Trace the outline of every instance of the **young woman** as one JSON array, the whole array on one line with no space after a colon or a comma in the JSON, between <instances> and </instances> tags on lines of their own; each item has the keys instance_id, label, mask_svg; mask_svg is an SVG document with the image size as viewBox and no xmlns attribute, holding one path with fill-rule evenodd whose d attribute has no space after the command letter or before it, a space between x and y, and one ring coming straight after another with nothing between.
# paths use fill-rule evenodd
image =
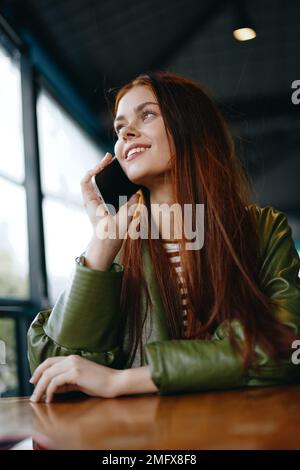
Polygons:
<instances>
[{"instance_id":1,"label":"young woman","mask_svg":"<svg viewBox=\"0 0 300 470\"><path fill-rule=\"evenodd\" d=\"M32 400L39 401L44 395L51 402L55 393L78 390L93 396L112 397L126 394L191 392L224 388L261 386L292 382L300 377L300 368L291 359L300 326L300 262L285 214L270 207L260 207L251 201L251 186L235 153L233 141L223 117L211 99L196 82L166 71L140 76L120 89L116 95L114 123L116 135L115 154L130 180L141 185L141 190L114 216L106 213L92 185L91 177L111 163L112 155L108 153L100 164L86 174L81 183L84 205L95 232L84 254L77 258L69 284L52 309L39 311L28 332L29 359L33 375L30 381L36 385ZM163 203L165 207L191 205L193 216L198 203L204 208L204 245L199 249L187 249L184 230L179 239L177 229L182 227L182 219L175 213L169 234L164 231L166 212L161 219L156 208ZM145 220L143 208L147 209L148 237L132 237L130 232L135 222L135 230ZM112 221L119 229L117 238L104 237L105 231ZM159 238L153 238L150 234L151 222L159 231Z\"/></svg>"}]
</instances>

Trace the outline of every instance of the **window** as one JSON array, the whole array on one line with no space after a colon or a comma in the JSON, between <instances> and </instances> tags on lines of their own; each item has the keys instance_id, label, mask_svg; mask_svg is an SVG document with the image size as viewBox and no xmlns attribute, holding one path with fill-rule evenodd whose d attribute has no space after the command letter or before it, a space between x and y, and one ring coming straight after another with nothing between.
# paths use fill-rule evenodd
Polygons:
<instances>
[{"instance_id":1,"label":"window","mask_svg":"<svg viewBox=\"0 0 300 470\"><path fill-rule=\"evenodd\" d=\"M0 223L0 396L30 395L32 387L28 382L30 375L27 353L26 333L31 322L36 313L50 303L54 303L60 292L65 289L67 280L74 265L75 257L85 249L92 234L92 229L82 203L80 181L88 169L94 167L104 154L87 135L43 88L36 99L35 74L29 56L21 54L5 34L0 33L0 196L1 200ZM26 104L25 120L23 123L22 102ZM39 147L36 146L36 120ZM48 284L49 300L45 287L46 280ZM43 214L44 233L42 229L41 210ZM42 198L40 194L40 182L42 190Z\"/></svg>"},{"instance_id":2,"label":"window","mask_svg":"<svg viewBox=\"0 0 300 470\"><path fill-rule=\"evenodd\" d=\"M0 345L0 397L7 396L15 396L19 394L19 388L17 370L16 340L15 321L10 318L0 318L0 338L1 336Z\"/></svg>"},{"instance_id":3,"label":"window","mask_svg":"<svg viewBox=\"0 0 300 470\"><path fill-rule=\"evenodd\" d=\"M8 302L27 302L30 294L27 220L26 197L24 183L24 159L22 117L21 75L20 71L19 54L15 51L9 56L0 43L0 140L1 144L0 159L0 198L1 202L0 225L0 298ZM14 309L1 306L0 311L0 396L12 396L20 394L20 388L18 362L18 354L20 350L17 346L17 329L23 320L21 307L17 317L12 313Z\"/></svg>"},{"instance_id":4,"label":"window","mask_svg":"<svg viewBox=\"0 0 300 470\"><path fill-rule=\"evenodd\" d=\"M21 94L20 73L18 61L5 53L4 49L0 48L0 140L1 144L0 167L0 195L1 201L0 224L0 297L13 298L29 298L29 278L28 245L26 207L26 198L24 186L24 159L21 102Z\"/></svg>"},{"instance_id":5,"label":"window","mask_svg":"<svg viewBox=\"0 0 300 470\"><path fill-rule=\"evenodd\" d=\"M73 267L75 257L84 251L92 235L92 228L83 206L81 194L80 181L86 172L97 164L103 156L103 152L97 147L71 118L57 104L47 92L41 91L38 97L37 106L38 128L41 176L41 181L43 196L43 215L45 238L46 264L47 268L49 295L49 300L53 304L59 294L66 286L67 279Z\"/></svg>"}]
</instances>

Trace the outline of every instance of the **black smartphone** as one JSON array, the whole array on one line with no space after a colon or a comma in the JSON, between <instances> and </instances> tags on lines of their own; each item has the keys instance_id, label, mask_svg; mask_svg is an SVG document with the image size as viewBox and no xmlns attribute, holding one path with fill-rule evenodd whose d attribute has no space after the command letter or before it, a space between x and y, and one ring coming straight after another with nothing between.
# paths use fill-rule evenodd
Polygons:
<instances>
[{"instance_id":1,"label":"black smartphone","mask_svg":"<svg viewBox=\"0 0 300 470\"><path fill-rule=\"evenodd\" d=\"M134 184L127 176L121 166L117 158L115 156L111 162L102 170L92 178L93 183L99 195L103 201L108 211L113 215L118 212L121 206L128 201L131 196L140 189L142 188L142 186ZM113 206L114 210L110 207Z\"/></svg>"}]
</instances>

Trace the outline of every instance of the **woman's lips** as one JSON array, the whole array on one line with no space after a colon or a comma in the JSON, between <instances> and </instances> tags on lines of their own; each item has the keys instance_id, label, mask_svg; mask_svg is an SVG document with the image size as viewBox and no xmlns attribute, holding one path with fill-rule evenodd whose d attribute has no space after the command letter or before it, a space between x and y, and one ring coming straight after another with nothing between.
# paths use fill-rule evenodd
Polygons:
<instances>
[{"instance_id":1,"label":"woman's lips","mask_svg":"<svg viewBox=\"0 0 300 470\"><path fill-rule=\"evenodd\" d=\"M146 149L145 150L140 152L136 152L132 154L126 158L126 161L129 161L138 156L143 154L144 153L148 150L148 148Z\"/></svg>"}]
</instances>

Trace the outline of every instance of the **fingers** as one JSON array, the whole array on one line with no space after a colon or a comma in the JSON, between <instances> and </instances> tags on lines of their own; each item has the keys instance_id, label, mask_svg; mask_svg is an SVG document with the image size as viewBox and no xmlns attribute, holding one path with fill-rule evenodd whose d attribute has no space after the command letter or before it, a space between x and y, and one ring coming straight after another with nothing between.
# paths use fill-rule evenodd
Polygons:
<instances>
[{"instance_id":1,"label":"fingers","mask_svg":"<svg viewBox=\"0 0 300 470\"><path fill-rule=\"evenodd\" d=\"M84 205L86 209L91 202L93 209L98 206L101 201L92 181L92 177L94 176L104 169L107 165L111 163L112 158L112 154L106 152L105 156L95 167L88 171L81 181L81 191Z\"/></svg>"},{"instance_id":2,"label":"fingers","mask_svg":"<svg viewBox=\"0 0 300 470\"><path fill-rule=\"evenodd\" d=\"M36 384L35 390L30 399L31 401L36 402L41 400L46 392L50 383L54 377L64 372L69 372L72 368L72 364L71 362L73 359L72 355L67 357L57 357L47 360L40 366L41 368L38 373L37 377L34 377ZM74 356L74 363L76 359Z\"/></svg>"},{"instance_id":3,"label":"fingers","mask_svg":"<svg viewBox=\"0 0 300 470\"><path fill-rule=\"evenodd\" d=\"M58 375L51 379L48 385L46 392L46 402L48 403L52 401L53 397L54 394L62 388L63 386L72 384L73 380L73 376L72 371L68 370L68 371L62 373ZM70 390L70 387L66 387L63 391Z\"/></svg>"},{"instance_id":4,"label":"fingers","mask_svg":"<svg viewBox=\"0 0 300 470\"><path fill-rule=\"evenodd\" d=\"M90 182L91 178L100 171L108 165L112 158L112 154L107 152L104 157L95 167L88 171L81 181L81 185L85 185L86 183Z\"/></svg>"},{"instance_id":5,"label":"fingers","mask_svg":"<svg viewBox=\"0 0 300 470\"><path fill-rule=\"evenodd\" d=\"M59 362L65 359L65 357L61 357L55 357L49 358L39 365L33 374L30 380L30 383L34 384L38 382L40 378L44 371L58 362Z\"/></svg>"}]
</instances>

